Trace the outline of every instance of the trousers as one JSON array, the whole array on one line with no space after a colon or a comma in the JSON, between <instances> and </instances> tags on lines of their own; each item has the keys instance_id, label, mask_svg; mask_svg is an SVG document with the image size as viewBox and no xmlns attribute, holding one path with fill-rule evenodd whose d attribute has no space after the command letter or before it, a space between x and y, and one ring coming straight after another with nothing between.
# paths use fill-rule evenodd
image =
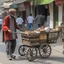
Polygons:
<instances>
[{"instance_id":1,"label":"trousers","mask_svg":"<svg viewBox=\"0 0 64 64\"><path fill-rule=\"evenodd\" d=\"M33 23L28 23L28 30L32 30L33 28Z\"/></svg>"},{"instance_id":2,"label":"trousers","mask_svg":"<svg viewBox=\"0 0 64 64\"><path fill-rule=\"evenodd\" d=\"M16 45L16 39L12 40L9 40L5 42L6 48L6 52L8 56L12 56L13 52L14 53Z\"/></svg>"}]
</instances>

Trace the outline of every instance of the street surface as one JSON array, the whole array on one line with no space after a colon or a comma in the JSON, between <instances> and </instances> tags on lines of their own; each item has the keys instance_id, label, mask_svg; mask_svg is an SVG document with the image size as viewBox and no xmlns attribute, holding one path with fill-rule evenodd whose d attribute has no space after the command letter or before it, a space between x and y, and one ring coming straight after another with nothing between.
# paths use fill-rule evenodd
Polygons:
<instances>
[{"instance_id":1,"label":"street surface","mask_svg":"<svg viewBox=\"0 0 64 64\"><path fill-rule=\"evenodd\" d=\"M2 41L2 33L0 31L0 64L64 64L64 55L62 53L63 49L62 48L62 43L60 38L59 38L57 43L55 44L51 44L52 49L52 53L50 57L46 59L42 59L41 57L36 57L38 58L33 61L34 62L30 62L25 58L27 57L20 56L18 53L18 48L21 44L21 40L20 42L21 39L19 33L18 35L19 39L17 40L17 44L15 52L15 55L17 55L17 59L15 60L11 60L13 61L8 60L7 56L6 58L5 45Z\"/></svg>"}]
</instances>

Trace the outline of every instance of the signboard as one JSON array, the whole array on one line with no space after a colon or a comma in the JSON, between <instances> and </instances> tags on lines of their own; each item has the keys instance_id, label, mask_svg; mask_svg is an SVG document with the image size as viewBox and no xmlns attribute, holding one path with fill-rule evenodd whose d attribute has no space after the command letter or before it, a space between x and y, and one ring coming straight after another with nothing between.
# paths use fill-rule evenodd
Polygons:
<instances>
[{"instance_id":1,"label":"signboard","mask_svg":"<svg viewBox=\"0 0 64 64\"><path fill-rule=\"evenodd\" d=\"M27 0L14 0L14 4L17 4L25 2Z\"/></svg>"},{"instance_id":2,"label":"signboard","mask_svg":"<svg viewBox=\"0 0 64 64\"><path fill-rule=\"evenodd\" d=\"M64 4L64 0L55 0L57 6L58 5Z\"/></svg>"},{"instance_id":3,"label":"signboard","mask_svg":"<svg viewBox=\"0 0 64 64\"><path fill-rule=\"evenodd\" d=\"M18 5L18 10L20 11L24 11L25 9L25 7L23 3Z\"/></svg>"}]
</instances>

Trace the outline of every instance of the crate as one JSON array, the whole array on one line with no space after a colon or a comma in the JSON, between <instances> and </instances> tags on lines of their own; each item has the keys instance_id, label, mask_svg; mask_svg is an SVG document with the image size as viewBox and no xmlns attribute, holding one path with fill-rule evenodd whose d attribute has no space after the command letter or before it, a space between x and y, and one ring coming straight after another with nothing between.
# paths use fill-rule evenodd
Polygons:
<instances>
[{"instance_id":1,"label":"crate","mask_svg":"<svg viewBox=\"0 0 64 64\"><path fill-rule=\"evenodd\" d=\"M36 44L40 45L38 44L42 45L41 44L46 42L47 40L47 33L45 31L41 31L40 34L31 35L33 34L30 35L32 36L28 35L22 35L22 40L24 45L38 45ZM35 35L36 35L36 36L35 37Z\"/></svg>"},{"instance_id":2,"label":"crate","mask_svg":"<svg viewBox=\"0 0 64 64\"><path fill-rule=\"evenodd\" d=\"M23 35L22 36L22 43L25 45L33 46L34 45L40 45L44 43L49 43L47 44L56 43L59 35L59 31L55 31L49 32L41 31L39 35L37 37L28 35L29 36Z\"/></svg>"},{"instance_id":3,"label":"crate","mask_svg":"<svg viewBox=\"0 0 64 64\"><path fill-rule=\"evenodd\" d=\"M39 38L39 39L43 41L43 40L47 40L47 33L45 31L41 31Z\"/></svg>"},{"instance_id":4,"label":"crate","mask_svg":"<svg viewBox=\"0 0 64 64\"><path fill-rule=\"evenodd\" d=\"M33 46L38 45L39 45L39 39L35 40L23 39L22 40L23 45Z\"/></svg>"},{"instance_id":5,"label":"crate","mask_svg":"<svg viewBox=\"0 0 64 64\"><path fill-rule=\"evenodd\" d=\"M59 31L52 31L54 32L49 32L47 35L47 43L56 43L59 35Z\"/></svg>"}]
</instances>

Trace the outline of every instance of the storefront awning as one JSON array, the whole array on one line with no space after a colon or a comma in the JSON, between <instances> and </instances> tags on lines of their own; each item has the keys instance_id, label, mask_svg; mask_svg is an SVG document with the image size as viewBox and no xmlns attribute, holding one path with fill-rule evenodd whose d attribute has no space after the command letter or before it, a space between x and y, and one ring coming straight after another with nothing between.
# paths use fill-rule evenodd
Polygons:
<instances>
[{"instance_id":1,"label":"storefront awning","mask_svg":"<svg viewBox=\"0 0 64 64\"><path fill-rule=\"evenodd\" d=\"M3 6L2 7L6 8L10 8L11 4L12 5L14 4L11 2L9 3L3 3Z\"/></svg>"},{"instance_id":2,"label":"storefront awning","mask_svg":"<svg viewBox=\"0 0 64 64\"><path fill-rule=\"evenodd\" d=\"M14 0L14 4L19 4L24 2L28 0Z\"/></svg>"},{"instance_id":3,"label":"storefront awning","mask_svg":"<svg viewBox=\"0 0 64 64\"><path fill-rule=\"evenodd\" d=\"M55 0L29 0L27 1L33 2L37 5L48 4L54 1Z\"/></svg>"},{"instance_id":4,"label":"storefront awning","mask_svg":"<svg viewBox=\"0 0 64 64\"><path fill-rule=\"evenodd\" d=\"M64 4L64 0L55 0L56 5L60 5Z\"/></svg>"}]
</instances>

